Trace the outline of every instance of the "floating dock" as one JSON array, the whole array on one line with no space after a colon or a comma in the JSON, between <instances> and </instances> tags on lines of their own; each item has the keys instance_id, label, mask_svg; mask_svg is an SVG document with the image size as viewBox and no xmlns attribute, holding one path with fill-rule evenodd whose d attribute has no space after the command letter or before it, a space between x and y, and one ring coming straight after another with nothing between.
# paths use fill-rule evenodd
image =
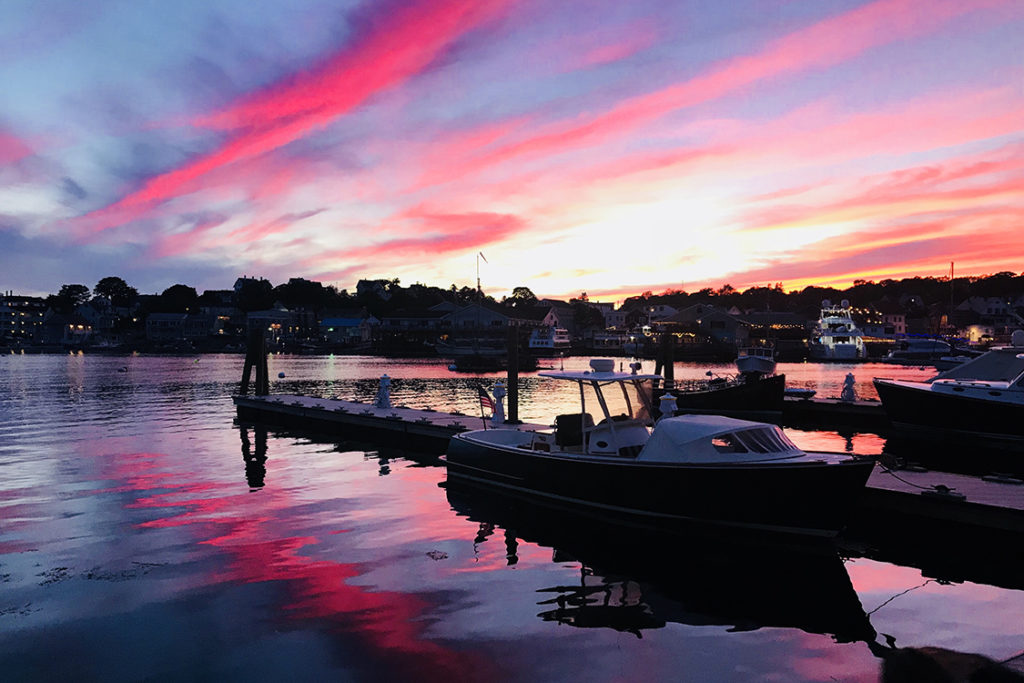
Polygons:
<instances>
[{"instance_id":1,"label":"floating dock","mask_svg":"<svg viewBox=\"0 0 1024 683\"><path fill-rule=\"evenodd\" d=\"M705 409L681 408L679 413L716 414L743 419L775 423L780 425L815 430L833 430L842 427L880 434L886 433L892 426L880 402L868 400L844 401L834 398L796 398L786 397L783 402L782 410L732 410L720 408Z\"/></svg>"},{"instance_id":2,"label":"floating dock","mask_svg":"<svg viewBox=\"0 0 1024 683\"><path fill-rule=\"evenodd\" d=\"M416 409L406 406L380 408L371 403L330 398L317 398L299 395L272 395L268 396L233 396L239 419L299 428L329 434L359 435L399 439L412 450L444 452L452 435L462 431L492 427L489 420L458 412L435 411L429 408ZM549 429L549 425L523 424L500 427L531 431Z\"/></svg>"}]
</instances>

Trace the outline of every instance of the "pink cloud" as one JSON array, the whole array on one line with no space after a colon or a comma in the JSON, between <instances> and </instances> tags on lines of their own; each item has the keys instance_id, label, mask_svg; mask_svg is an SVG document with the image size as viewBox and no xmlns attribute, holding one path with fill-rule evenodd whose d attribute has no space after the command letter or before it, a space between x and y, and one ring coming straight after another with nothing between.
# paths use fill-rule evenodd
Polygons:
<instances>
[{"instance_id":1,"label":"pink cloud","mask_svg":"<svg viewBox=\"0 0 1024 683\"><path fill-rule=\"evenodd\" d=\"M972 11L1009 4L1007 0L994 0L973 2L906 0L880 0L793 32L770 43L756 53L719 62L695 78L648 94L629 99L603 113L577 120L552 124L530 136L481 153L447 168L431 169L424 174L425 182L443 182L518 158L550 155L621 138L645 124L672 112L723 97L766 79L830 67L857 56L874 47L927 34Z\"/></svg>"},{"instance_id":2,"label":"pink cloud","mask_svg":"<svg viewBox=\"0 0 1024 683\"><path fill-rule=\"evenodd\" d=\"M385 263L393 263L397 259L428 254L433 258L439 258L448 253L477 249L519 233L526 225L522 218L513 215L482 212L453 214L431 213L418 209L403 213L400 219L408 222L406 230L423 236L388 240L370 246L332 251L315 256L306 262L306 266L316 266L328 261L344 259L348 262L357 261L379 260Z\"/></svg>"},{"instance_id":3,"label":"pink cloud","mask_svg":"<svg viewBox=\"0 0 1024 683\"><path fill-rule=\"evenodd\" d=\"M149 180L141 188L109 206L84 216L79 225L90 231L101 231L134 219L156 204L196 190L202 177L228 165L267 153L328 125L378 93L411 78L425 69L458 37L499 13L503 9L504 1L471 2L464 0L438 0L409 5L391 13L378 24L378 29L317 67L255 93L223 111L196 119L196 125L229 131L229 138L214 151Z\"/></svg>"},{"instance_id":4,"label":"pink cloud","mask_svg":"<svg viewBox=\"0 0 1024 683\"><path fill-rule=\"evenodd\" d=\"M33 154L32 148L25 142L19 138L11 134L0 130L0 164L13 164L20 160Z\"/></svg>"}]
</instances>

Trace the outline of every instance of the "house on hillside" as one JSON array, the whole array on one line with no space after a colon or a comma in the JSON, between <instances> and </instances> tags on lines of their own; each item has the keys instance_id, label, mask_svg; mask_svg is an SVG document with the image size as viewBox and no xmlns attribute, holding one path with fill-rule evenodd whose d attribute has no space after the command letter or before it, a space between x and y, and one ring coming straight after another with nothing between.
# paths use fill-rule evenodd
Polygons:
<instances>
[{"instance_id":1,"label":"house on hillside","mask_svg":"<svg viewBox=\"0 0 1024 683\"><path fill-rule=\"evenodd\" d=\"M364 310L352 310L348 311L333 311L319 320L320 336L329 343L348 345L364 344L370 342L373 338L375 329L381 325L381 321Z\"/></svg>"},{"instance_id":2,"label":"house on hillside","mask_svg":"<svg viewBox=\"0 0 1024 683\"><path fill-rule=\"evenodd\" d=\"M86 344L91 341L93 333L92 325L79 314L66 314L56 313L51 311L45 316L42 324L38 329L37 340L44 344L58 344L71 345Z\"/></svg>"}]
</instances>

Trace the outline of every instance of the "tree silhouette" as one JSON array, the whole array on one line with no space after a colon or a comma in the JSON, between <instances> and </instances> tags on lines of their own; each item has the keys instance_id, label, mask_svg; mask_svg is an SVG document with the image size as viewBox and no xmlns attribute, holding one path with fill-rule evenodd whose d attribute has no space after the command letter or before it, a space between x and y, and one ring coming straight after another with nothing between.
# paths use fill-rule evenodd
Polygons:
<instances>
[{"instance_id":1,"label":"tree silhouette","mask_svg":"<svg viewBox=\"0 0 1024 683\"><path fill-rule=\"evenodd\" d=\"M93 289L93 293L97 296L101 296L109 299L114 306L124 307L129 306L138 294L137 290L126 283L122 278L114 276L109 276L100 280Z\"/></svg>"},{"instance_id":2,"label":"tree silhouette","mask_svg":"<svg viewBox=\"0 0 1024 683\"><path fill-rule=\"evenodd\" d=\"M195 312L198 308L198 296L194 288L183 284L175 284L164 291L160 296L160 308L165 312L182 313Z\"/></svg>"}]
</instances>

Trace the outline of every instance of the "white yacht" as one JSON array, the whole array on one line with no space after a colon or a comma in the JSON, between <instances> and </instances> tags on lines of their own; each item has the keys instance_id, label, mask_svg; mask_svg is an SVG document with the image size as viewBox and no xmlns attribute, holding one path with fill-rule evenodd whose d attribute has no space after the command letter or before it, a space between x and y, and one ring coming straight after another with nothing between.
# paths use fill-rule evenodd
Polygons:
<instances>
[{"instance_id":1,"label":"white yacht","mask_svg":"<svg viewBox=\"0 0 1024 683\"><path fill-rule=\"evenodd\" d=\"M823 301L819 320L809 346L809 358L816 360L857 360L866 358L866 348L863 341L863 334L854 321L849 301L844 299L837 307L827 299Z\"/></svg>"},{"instance_id":2,"label":"white yacht","mask_svg":"<svg viewBox=\"0 0 1024 683\"><path fill-rule=\"evenodd\" d=\"M755 346L739 348L736 363L738 371L745 375L770 375L774 373L776 368L775 349L770 346Z\"/></svg>"},{"instance_id":3,"label":"white yacht","mask_svg":"<svg viewBox=\"0 0 1024 683\"><path fill-rule=\"evenodd\" d=\"M534 355L541 356L556 356L566 354L571 350L571 337L566 329L549 326L535 329L531 333L528 342L529 351Z\"/></svg>"}]
</instances>

